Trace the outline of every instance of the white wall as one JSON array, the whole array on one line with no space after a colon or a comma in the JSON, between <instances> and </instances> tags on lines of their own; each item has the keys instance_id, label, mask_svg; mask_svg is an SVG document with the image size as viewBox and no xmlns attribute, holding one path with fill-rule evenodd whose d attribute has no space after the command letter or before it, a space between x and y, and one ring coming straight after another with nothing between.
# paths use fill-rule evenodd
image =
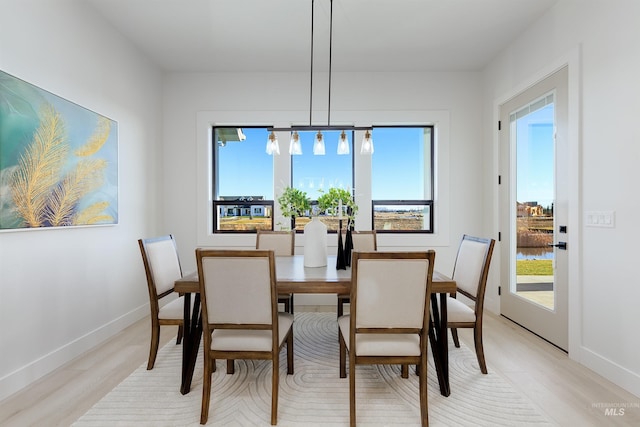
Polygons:
<instances>
[{"instance_id":1,"label":"white wall","mask_svg":"<svg viewBox=\"0 0 640 427\"><path fill-rule=\"evenodd\" d=\"M10 232L0 232L0 382L0 400L80 354L148 313L148 297L142 264L136 239L158 232L160 216L156 214L161 201L158 196L156 175L161 159L158 142L159 138L161 76L154 66L142 59L129 43L103 24L82 2L68 1L2 0L0 8L0 70L10 74L117 121L119 130L119 224L115 226Z\"/></svg>"},{"instance_id":2,"label":"white wall","mask_svg":"<svg viewBox=\"0 0 640 427\"><path fill-rule=\"evenodd\" d=\"M640 341L638 337L640 288L638 276L637 243L640 232L637 220L640 204L635 186L640 180L640 132L637 123L640 112L640 88L638 81L640 74L640 26L636 25L640 12L640 2L633 0L563 0L535 25L528 30L486 68L484 105L486 154L486 160L493 165L487 172L485 194L495 194L494 178L497 174L495 129L495 101L533 81L533 77L564 58L578 57L570 67L570 98L578 90L580 120L577 125L578 149L573 154L580 191L573 196L576 201L572 234L574 261L570 266L569 311L570 356L640 397ZM584 225L584 212L615 210L615 228L591 228ZM495 199L488 218L497 218Z\"/></svg>"}]
</instances>

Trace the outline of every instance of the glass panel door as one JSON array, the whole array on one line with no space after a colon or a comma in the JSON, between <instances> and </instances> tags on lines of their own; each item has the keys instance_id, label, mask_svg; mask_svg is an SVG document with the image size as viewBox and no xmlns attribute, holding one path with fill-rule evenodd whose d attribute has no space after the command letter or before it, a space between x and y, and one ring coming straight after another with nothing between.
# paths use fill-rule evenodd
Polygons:
<instances>
[{"instance_id":1,"label":"glass panel door","mask_svg":"<svg viewBox=\"0 0 640 427\"><path fill-rule=\"evenodd\" d=\"M514 292L520 296L550 309L554 310L554 251L552 245L554 241L554 205L555 125L554 121L555 113L554 94L552 92L510 115L511 142L515 146L516 160L516 252L512 258L515 263L516 279Z\"/></svg>"},{"instance_id":2,"label":"glass panel door","mask_svg":"<svg viewBox=\"0 0 640 427\"><path fill-rule=\"evenodd\" d=\"M568 111L567 68L564 67L500 106L501 124L500 143L501 174L504 179L500 187L501 257L502 292L500 298L501 314L563 349L568 349L568 261L566 244L568 211L568 152L567 123Z\"/></svg>"}]
</instances>

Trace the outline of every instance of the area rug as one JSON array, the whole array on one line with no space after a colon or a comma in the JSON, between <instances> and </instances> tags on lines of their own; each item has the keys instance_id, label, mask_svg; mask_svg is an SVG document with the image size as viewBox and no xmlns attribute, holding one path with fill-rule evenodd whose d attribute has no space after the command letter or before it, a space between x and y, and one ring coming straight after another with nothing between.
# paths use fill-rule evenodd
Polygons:
<instances>
[{"instance_id":1,"label":"area rug","mask_svg":"<svg viewBox=\"0 0 640 427\"><path fill-rule=\"evenodd\" d=\"M295 375L286 375L286 349L281 353L278 426L349 426L349 393L348 378L339 379L338 329L334 313L305 313L295 314L294 333ZM95 405L75 423L74 427L119 426L198 426L202 394L202 350L199 358L190 393L184 396L179 393L181 357L181 347L172 342L160 350L153 370L146 371L146 362ZM524 396L515 391L508 382L490 367L488 376L480 373L474 352L462 344L461 348L450 347L450 372L451 396L441 396L431 358L428 373L429 422L431 426L537 426L552 425L538 408ZM268 361L236 361L236 374L226 375L226 361L218 361L217 369L212 378L212 394L208 426L269 426L270 422L271 367ZM357 366L357 424L365 426L400 426L419 425L418 377L412 372L409 379L401 379L399 366Z\"/></svg>"}]
</instances>

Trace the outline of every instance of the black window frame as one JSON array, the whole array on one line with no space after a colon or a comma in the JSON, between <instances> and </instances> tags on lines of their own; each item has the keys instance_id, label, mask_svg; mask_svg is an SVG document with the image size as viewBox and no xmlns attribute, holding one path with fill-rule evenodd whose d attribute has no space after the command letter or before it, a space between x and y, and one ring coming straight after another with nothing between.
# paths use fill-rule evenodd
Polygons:
<instances>
[{"instance_id":1,"label":"black window frame","mask_svg":"<svg viewBox=\"0 0 640 427\"><path fill-rule=\"evenodd\" d=\"M435 193L435 171L434 167L435 163L435 125L387 125L383 126L373 126L373 129L380 128L430 128L430 138L429 142L430 158L429 173L431 174L430 185L430 189L431 199L403 200L392 200L372 199L371 206L371 230L375 230L378 233L383 233L423 234L433 234L435 226L434 221L434 201L433 197ZM375 228L375 206L386 206L388 205L411 205L415 206L418 205L429 206L428 229L424 230L388 230ZM373 166L372 168L371 181L373 181Z\"/></svg>"},{"instance_id":2,"label":"black window frame","mask_svg":"<svg viewBox=\"0 0 640 427\"><path fill-rule=\"evenodd\" d=\"M274 230L274 200L267 199L253 200L253 196L245 196L241 201L240 197L236 200L218 200L217 189L217 164L218 159L216 156L217 151L216 148L217 141L215 136L217 128L241 128L246 129L251 128L264 129L270 129L272 125L253 125L249 126L239 125L227 125L223 126L211 126L211 142L213 146L211 151L212 159L211 158L213 168L211 176L212 193L212 230L214 234L218 234L257 233L257 228L252 230L223 230L218 228L219 210L221 206L237 205L241 204L247 206L258 205L271 207L271 226L266 230Z\"/></svg>"},{"instance_id":3,"label":"black window frame","mask_svg":"<svg viewBox=\"0 0 640 427\"><path fill-rule=\"evenodd\" d=\"M393 200L371 199L371 229L379 233L418 234L435 234L434 214L435 174L435 125L379 125L371 128L430 128L429 148L430 152L430 163L427 168L430 175L430 189L431 199L405 200ZM388 206L393 205L429 206L428 229L416 230L389 230L375 228L375 206ZM213 169L211 176L212 192L212 233L217 234L256 233L258 228L251 230L222 230L218 228L219 214L219 209L224 206L238 205L240 204L248 206L256 205L269 206L271 210L271 223L270 230L275 230L275 200L266 199L256 200L248 200L249 196L245 196L244 200L218 200L217 190L217 165L216 148L214 145L211 152L212 157L211 162ZM355 158L355 132L350 130L351 170L351 191L354 192L356 171ZM247 128L270 129L273 125L226 125L224 126L214 126L210 128L212 133L211 144L218 144L215 137L217 128ZM290 184L293 188L293 155L290 155ZM311 199L311 205L317 204L317 199ZM373 168L371 169L370 184L373 179ZM298 234L303 231L293 228ZM329 233L337 233L334 229Z\"/></svg>"}]
</instances>

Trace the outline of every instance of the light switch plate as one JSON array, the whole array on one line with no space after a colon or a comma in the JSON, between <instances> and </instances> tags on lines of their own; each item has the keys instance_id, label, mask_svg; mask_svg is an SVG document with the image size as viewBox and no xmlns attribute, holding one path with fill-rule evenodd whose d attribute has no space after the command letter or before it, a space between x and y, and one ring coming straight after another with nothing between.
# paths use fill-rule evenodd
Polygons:
<instances>
[{"instance_id":1,"label":"light switch plate","mask_svg":"<svg viewBox=\"0 0 640 427\"><path fill-rule=\"evenodd\" d=\"M615 211L587 211L585 214L585 222L586 226L591 227L598 227L615 228Z\"/></svg>"}]
</instances>

